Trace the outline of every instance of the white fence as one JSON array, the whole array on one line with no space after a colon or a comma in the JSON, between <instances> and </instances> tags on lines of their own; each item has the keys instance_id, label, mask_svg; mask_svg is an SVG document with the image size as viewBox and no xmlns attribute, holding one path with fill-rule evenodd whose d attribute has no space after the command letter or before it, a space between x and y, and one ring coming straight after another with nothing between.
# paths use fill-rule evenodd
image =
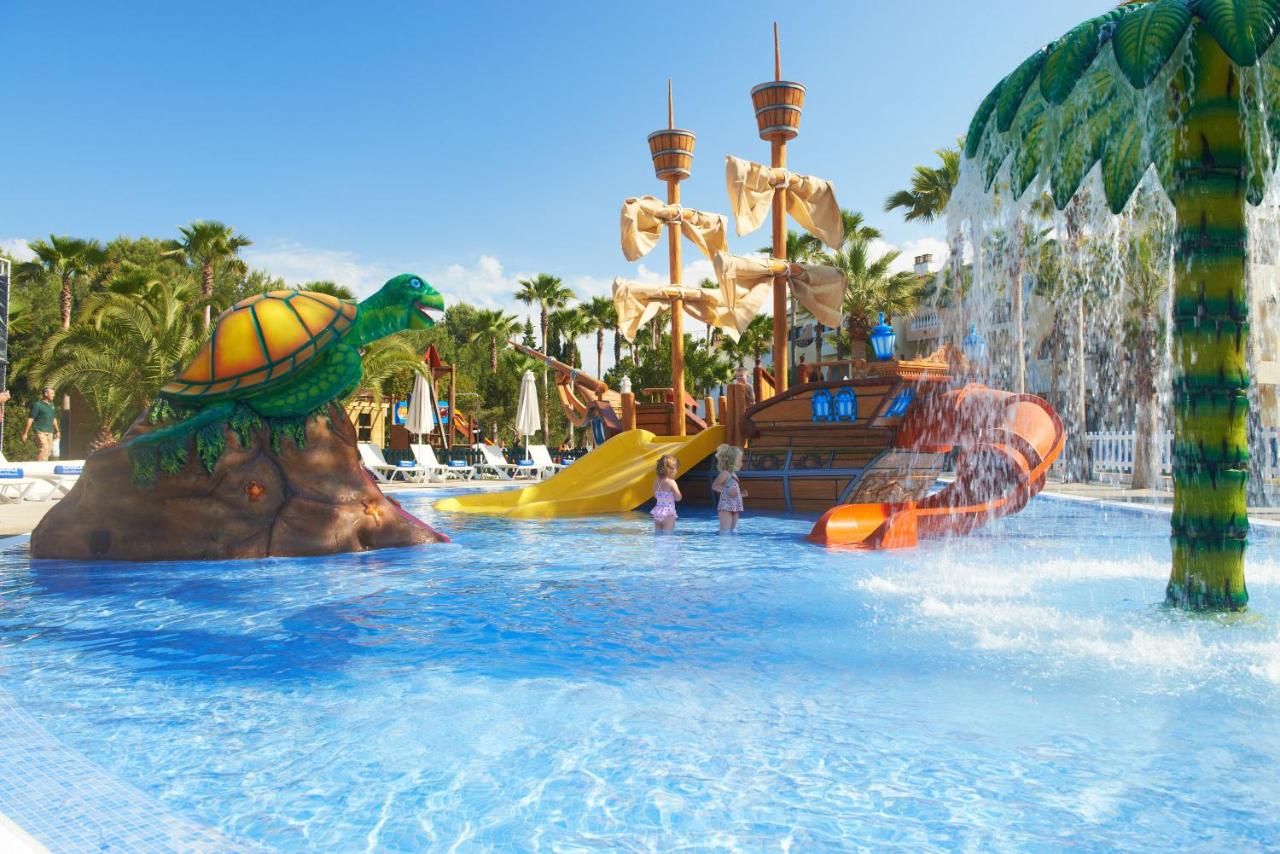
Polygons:
<instances>
[{"instance_id":1,"label":"white fence","mask_svg":"<svg viewBox=\"0 0 1280 854\"><path fill-rule=\"evenodd\" d=\"M1132 475L1135 433L1131 431L1106 431L1086 433L1086 438L1091 464L1093 475ZM1280 479L1280 430L1273 428L1264 431L1262 447L1253 450L1262 455L1261 465L1265 476L1269 479ZM1159 461L1159 473L1165 476L1172 475L1173 451L1173 437L1170 431L1159 433L1156 445Z\"/></svg>"}]
</instances>

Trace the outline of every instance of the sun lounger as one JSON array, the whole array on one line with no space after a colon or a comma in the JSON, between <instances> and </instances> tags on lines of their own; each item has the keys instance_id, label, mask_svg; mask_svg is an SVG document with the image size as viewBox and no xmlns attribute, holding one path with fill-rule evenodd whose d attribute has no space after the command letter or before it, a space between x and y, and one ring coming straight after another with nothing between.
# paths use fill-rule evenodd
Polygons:
<instances>
[{"instance_id":1,"label":"sun lounger","mask_svg":"<svg viewBox=\"0 0 1280 854\"><path fill-rule=\"evenodd\" d=\"M551 457L549 451L545 445L529 445L528 454L535 465L539 467L544 477L548 477L553 475L564 469L565 465L555 462Z\"/></svg>"},{"instance_id":2,"label":"sun lounger","mask_svg":"<svg viewBox=\"0 0 1280 854\"><path fill-rule=\"evenodd\" d=\"M422 482L429 474L427 469L415 463L408 465L394 465L387 463L381 448L369 443L359 443L358 448L362 463L377 481L381 483L389 483L393 481L399 476L408 482Z\"/></svg>"},{"instance_id":3,"label":"sun lounger","mask_svg":"<svg viewBox=\"0 0 1280 854\"><path fill-rule=\"evenodd\" d=\"M475 467L458 461L451 461L447 464L440 464L431 445L416 443L410 445L411 450L418 465L428 469L432 478L438 477L443 480L454 479L471 480L476 472Z\"/></svg>"},{"instance_id":4,"label":"sun lounger","mask_svg":"<svg viewBox=\"0 0 1280 854\"><path fill-rule=\"evenodd\" d=\"M499 479L510 480L517 476L521 473L521 467L507 462L502 453L495 445L477 444L472 446L482 454L483 462L475 466L478 472L488 471L496 475Z\"/></svg>"},{"instance_id":5,"label":"sun lounger","mask_svg":"<svg viewBox=\"0 0 1280 854\"><path fill-rule=\"evenodd\" d=\"M21 502L33 486L38 482L34 479L26 477L23 468L11 466L0 468L0 501L7 503L14 503Z\"/></svg>"}]
</instances>

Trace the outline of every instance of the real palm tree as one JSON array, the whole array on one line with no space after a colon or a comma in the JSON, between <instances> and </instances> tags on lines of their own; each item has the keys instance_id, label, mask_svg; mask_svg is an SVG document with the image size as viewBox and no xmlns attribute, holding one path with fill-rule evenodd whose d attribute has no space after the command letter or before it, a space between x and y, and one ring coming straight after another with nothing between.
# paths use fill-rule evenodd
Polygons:
<instances>
[{"instance_id":1,"label":"real palm tree","mask_svg":"<svg viewBox=\"0 0 1280 854\"><path fill-rule=\"evenodd\" d=\"M327 280L306 282L293 289L326 294L344 300L355 300L358 296L348 287Z\"/></svg>"},{"instance_id":2,"label":"real palm tree","mask_svg":"<svg viewBox=\"0 0 1280 854\"><path fill-rule=\"evenodd\" d=\"M605 332L616 329L617 323L617 317L616 308L610 298L597 296L592 298L584 307L585 316L589 319L591 328L596 334L597 366L597 378L603 378L603 369L602 365L605 342ZM618 356L615 352L615 363Z\"/></svg>"},{"instance_id":3,"label":"real palm tree","mask_svg":"<svg viewBox=\"0 0 1280 854\"><path fill-rule=\"evenodd\" d=\"M881 236L879 230L866 224L862 216L856 212L842 211L845 222L845 233L842 245L838 250L820 255L819 260L842 271L847 279L843 309L846 320L845 340L851 359L859 357L859 348L864 353L875 315L882 311L888 315L905 314L914 308L923 286L912 271L893 272L892 267L900 255L896 250L875 255L875 243Z\"/></svg>"},{"instance_id":4,"label":"real palm tree","mask_svg":"<svg viewBox=\"0 0 1280 854\"><path fill-rule=\"evenodd\" d=\"M548 311L560 308L568 304L574 297L572 290L557 277L546 274L539 274L533 278L518 281L519 287L514 296L517 300L527 305L538 305L540 313L541 346L545 354L547 350L548 322ZM544 362L542 369L543 401L542 413L543 441L549 441L548 387L548 369Z\"/></svg>"},{"instance_id":5,"label":"real palm tree","mask_svg":"<svg viewBox=\"0 0 1280 854\"><path fill-rule=\"evenodd\" d=\"M213 293L214 267L220 263L234 262L240 249L252 245L252 241L243 235L235 234L232 228L220 222L201 219L179 229L183 239L171 243L167 254L183 258L194 267L199 267L201 274L201 297L206 303L204 310L204 328L208 328L211 322L211 302Z\"/></svg>"},{"instance_id":6,"label":"real palm tree","mask_svg":"<svg viewBox=\"0 0 1280 854\"><path fill-rule=\"evenodd\" d=\"M32 276L47 273L57 277L60 284L61 329L65 330L70 327L73 307L73 283L90 275L94 267L106 261L106 252L98 241L51 235L48 241L38 240L31 244L30 248L37 258L19 265L19 272Z\"/></svg>"},{"instance_id":7,"label":"real palm tree","mask_svg":"<svg viewBox=\"0 0 1280 854\"><path fill-rule=\"evenodd\" d=\"M954 148L949 147L935 150L940 162L937 166L916 165L914 169L909 188L897 191L886 198L884 209L886 213L900 208L904 209L904 219L908 222L931 222L942 215L949 202L960 175L961 152L964 142L962 137Z\"/></svg>"},{"instance_id":8,"label":"real palm tree","mask_svg":"<svg viewBox=\"0 0 1280 854\"><path fill-rule=\"evenodd\" d=\"M511 337L519 332L522 325L518 318L499 310L482 309L476 313L474 330L468 339L472 343L484 341L488 348L491 374L496 374L498 370L498 355L500 346L504 346Z\"/></svg>"},{"instance_id":9,"label":"real palm tree","mask_svg":"<svg viewBox=\"0 0 1280 854\"><path fill-rule=\"evenodd\" d=\"M56 387L74 386L87 398L103 431L110 436L117 435L154 400L159 388L195 355L202 343L203 333L193 321L188 307L199 298L193 284L170 282L144 271L117 277L105 290L88 295L82 305L78 322L52 335L45 345L39 382Z\"/></svg>"},{"instance_id":10,"label":"real palm tree","mask_svg":"<svg viewBox=\"0 0 1280 854\"><path fill-rule=\"evenodd\" d=\"M426 346L423 333L419 331L407 331L397 333L370 343L361 352L363 375L360 390L369 392L377 402L382 400L386 383L390 380L413 373L418 373L430 380L429 370L421 358Z\"/></svg>"}]
</instances>

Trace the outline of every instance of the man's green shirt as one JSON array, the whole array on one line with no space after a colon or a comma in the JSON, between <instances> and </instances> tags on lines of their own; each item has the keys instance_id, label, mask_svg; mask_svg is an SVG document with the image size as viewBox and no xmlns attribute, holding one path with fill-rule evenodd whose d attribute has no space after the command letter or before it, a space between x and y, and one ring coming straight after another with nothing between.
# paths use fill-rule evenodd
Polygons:
<instances>
[{"instance_id":1,"label":"man's green shirt","mask_svg":"<svg viewBox=\"0 0 1280 854\"><path fill-rule=\"evenodd\" d=\"M30 416L33 422L33 428L35 432L54 433L54 422L57 413L53 405L41 399L32 404L30 411Z\"/></svg>"}]
</instances>

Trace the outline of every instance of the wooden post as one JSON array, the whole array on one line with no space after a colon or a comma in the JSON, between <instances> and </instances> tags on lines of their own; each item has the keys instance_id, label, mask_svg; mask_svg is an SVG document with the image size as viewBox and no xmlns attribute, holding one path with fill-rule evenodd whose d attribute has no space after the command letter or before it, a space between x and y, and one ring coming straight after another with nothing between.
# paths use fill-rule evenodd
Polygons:
<instances>
[{"instance_id":1,"label":"wooden post","mask_svg":"<svg viewBox=\"0 0 1280 854\"><path fill-rule=\"evenodd\" d=\"M728 413L728 393L726 388L726 392L718 398L718 409L717 418L719 424L729 424Z\"/></svg>"},{"instance_id":2,"label":"wooden post","mask_svg":"<svg viewBox=\"0 0 1280 854\"><path fill-rule=\"evenodd\" d=\"M774 278L773 293L773 357L776 393L781 394L787 390L789 365L787 342L788 329L787 314L788 301L787 278L786 273ZM774 257L787 260L786 245L786 188L779 188L775 190L772 206L772 240ZM786 139L775 135L771 140L771 166L776 169L786 168Z\"/></svg>"},{"instance_id":3,"label":"wooden post","mask_svg":"<svg viewBox=\"0 0 1280 854\"><path fill-rule=\"evenodd\" d=\"M674 402L672 435L686 436L684 357L683 326L684 303L682 299L676 298L671 301L671 374ZM670 281L677 286L681 284L682 250L681 243L682 237L680 223L674 222L668 225ZM680 206L680 173L674 173L666 177L668 205ZM674 129L674 116L672 83L669 77L668 86L668 129Z\"/></svg>"},{"instance_id":4,"label":"wooden post","mask_svg":"<svg viewBox=\"0 0 1280 854\"><path fill-rule=\"evenodd\" d=\"M684 357L683 326L684 300L675 297L671 302L671 369L674 404L672 436L686 436ZM681 285L682 250L680 223L669 224L669 261L671 282L676 285ZM667 179L667 203L673 205L680 205L680 189L677 177Z\"/></svg>"},{"instance_id":5,"label":"wooden post","mask_svg":"<svg viewBox=\"0 0 1280 854\"><path fill-rule=\"evenodd\" d=\"M458 424L456 408L456 366L450 364L450 382L448 400L448 405L449 409L448 413L449 423L448 427L445 431L446 448L452 449L454 434ZM437 419L439 414L436 413Z\"/></svg>"},{"instance_id":6,"label":"wooden post","mask_svg":"<svg viewBox=\"0 0 1280 854\"><path fill-rule=\"evenodd\" d=\"M704 398L705 421L708 427L716 425L716 411L714 399L709 395Z\"/></svg>"},{"instance_id":7,"label":"wooden post","mask_svg":"<svg viewBox=\"0 0 1280 854\"><path fill-rule=\"evenodd\" d=\"M621 394L621 411L622 430L627 431L636 429L636 399L634 393L627 392Z\"/></svg>"}]
</instances>

